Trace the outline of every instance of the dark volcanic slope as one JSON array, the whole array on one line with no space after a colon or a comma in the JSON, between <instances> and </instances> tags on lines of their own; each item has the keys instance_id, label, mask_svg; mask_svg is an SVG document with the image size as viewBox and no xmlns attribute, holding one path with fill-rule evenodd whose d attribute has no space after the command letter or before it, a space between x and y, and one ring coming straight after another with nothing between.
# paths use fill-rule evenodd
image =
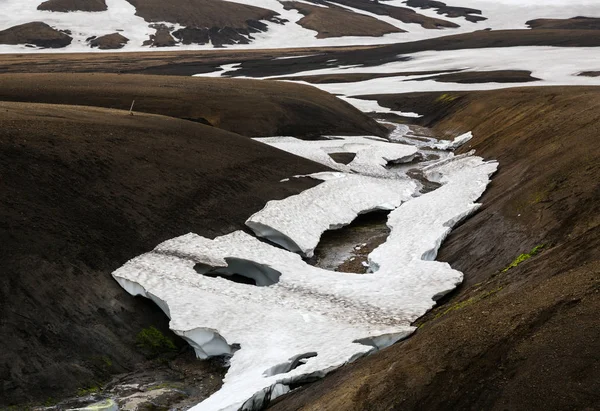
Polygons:
<instances>
[{"instance_id":1,"label":"dark volcanic slope","mask_svg":"<svg viewBox=\"0 0 600 411\"><path fill-rule=\"evenodd\" d=\"M222 0L172 0L168 1L158 0L126 0L136 8L136 14L149 22L166 22L177 23L187 27L196 28L226 27L239 28L248 28L248 20L267 20L273 18L277 13L268 9Z\"/></svg>"},{"instance_id":2,"label":"dark volcanic slope","mask_svg":"<svg viewBox=\"0 0 600 411\"><path fill-rule=\"evenodd\" d=\"M213 236L243 228L244 221L268 201L297 193L310 184L301 180L285 183L278 182L293 175L323 171L324 167L232 133L188 121L159 116L96 108L0 102L0 244L0 407L32 400L43 401L73 393L78 389L97 385L112 373L129 370L144 358L135 350L135 337L142 328L154 325L166 329L167 319L155 306L128 296L109 274L129 259L151 249L161 241L190 232Z\"/></svg>"},{"instance_id":3,"label":"dark volcanic slope","mask_svg":"<svg viewBox=\"0 0 600 411\"><path fill-rule=\"evenodd\" d=\"M494 82L501 83L520 83L538 81L539 79L531 76L531 71L521 70L496 70L492 71L484 71L480 72L476 71L464 71L456 73L443 74L434 76L420 78L412 81L435 80L433 81L441 82L469 84Z\"/></svg>"},{"instance_id":4,"label":"dark volcanic slope","mask_svg":"<svg viewBox=\"0 0 600 411\"><path fill-rule=\"evenodd\" d=\"M418 24L427 29L452 28L460 27L459 25L449 21L441 19L429 17L421 14L410 8L394 6L377 1L349 0L336 0L328 3L337 3L343 5L370 12L379 15L392 17L405 23L411 23ZM311 2L319 4L329 4L322 0L310 0Z\"/></svg>"},{"instance_id":5,"label":"dark volcanic slope","mask_svg":"<svg viewBox=\"0 0 600 411\"><path fill-rule=\"evenodd\" d=\"M372 36L377 37L385 34L405 31L373 17L360 14L338 7L331 5L328 7L313 6L302 2L287 1L282 3L286 9L295 9L305 16L297 22L301 26L318 32L316 38L323 38L347 36Z\"/></svg>"},{"instance_id":6,"label":"dark volcanic slope","mask_svg":"<svg viewBox=\"0 0 600 411\"><path fill-rule=\"evenodd\" d=\"M143 17L147 22L167 22L180 24L184 27L172 33L184 44L211 44L217 48L227 44L248 44L250 33L264 31L268 28L261 20L279 21L275 18L277 13L268 9L222 0L126 0L136 7L136 15Z\"/></svg>"},{"instance_id":7,"label":"dark volcanic slope","mask_svg":"<svg viewBox=\"0 0 600 411\"><path fill-rule=\"evenodd\" d=\"M600 30L600 18L579 17L575 17L570 19L539 19L528 21L526 24L533 29L548 29L571 30Z\"/></svg>"},{"instance_id":8,"label":"dark volcanic slope","mask_svg":"<svg viewBox=\"0 0 600 411\"><path fill-rule=\"evenodd\" d=\"M128 43L129 39L128 39L119 33L114 33L106 35L90 40L90 46L105 50L108 49L118 49L124 47Z\"/></svg>"},{"instance_id":9,"label":"dark volcanic slope","mask_svg":"<svg viewBox=\"0 0 600 411\"><path fill-rule=\"evenodd\" d=\"M107 8L105 0L48 0L40 4L37 8L39 10L46 10L56 12L85 11L90 12L105 11Z\"/></svg>"},{"instance_id":10,"label":"dark volcanic slope","mask_svg":"<svg viewBox=\"0 0 600 411\"><path fill-rule=\"evenodd\" d=\"M0 100L95 106L128 110L135 98L134 111L153 113L192 120L248 136L262 136L285 135L308 137L324 134L372 134L382 136L386 135L385 128L349 104L327 93L312 87L289 83L233 79L100 74L0 74Z\"/></svg>"},{"instance_id":11,"label":"dark volcanic slope","mask_svg":"<svg viewBox=\"0 0 600 411\"><path fill-rule=\"evenodd\" d=\"M487 18L481 16L482 12L481 10L463 7L450 6L443 2L432 0L408 0L404 3L411 7L416 7L424 9L429 9L431 8L436 9L437 13L445 15L449 17L464 17L467 21L476 22L487 20Z\"/></svg>"},{"instance_id":12,"label":"dark volcanic slope","mask_svg":"<svg viewBox=\"0 0 600 411\"><path fill-rule=\"evenodd\" d=\"M48 48L60 48L68 46L72 42L72 38L66 34L56 30L42 22L33 22L15 26L0 32L0 44L9 44L13 45L20 44L31 44L39 47Z\"/></svg>"},{"instance_id":13,"label":"dark volcanic slope","mask_svg":"<svg viewBox=\"0 0 600 411\"><path fill-rule=\"evenodd\" d=\"M412 97L420 100L428 123L451 135L473 130L475 138L462 151L474 148L480 156L499 159L499 170L482 199L483 207L452 233L442 248L439 258L465 273L465 283L442 305L419 322L421 326L413 337L372 356L358 361L309 386L283 398L273 410L370 410L573 410L596 409L600 406L600 319L597 314L600 309L600 149L598 143L600 132L600 88L576 88L532 88L466 93L423 93ZM542 245L538 254L507 270L514 260ZM398 94L395 107L409 108L402 104L406 97Z\"/></svg>"}]
</instances>

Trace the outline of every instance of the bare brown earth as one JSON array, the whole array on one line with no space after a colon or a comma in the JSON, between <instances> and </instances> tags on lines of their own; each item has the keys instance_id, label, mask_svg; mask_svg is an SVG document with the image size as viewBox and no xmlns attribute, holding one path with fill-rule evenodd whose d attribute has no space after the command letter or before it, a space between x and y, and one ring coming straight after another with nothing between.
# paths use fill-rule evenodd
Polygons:
<instances>
[{"instance_id":1,"label":"bare brown earth","mask_svg":"<svg viewBox=\"0 0 600 411\"><path fill-rule=\"evenodd\" d=\"M548 29L571 30L575 29L580 30L600 30L600 18L582 17L576 17L569 19L538 19L525 22L531 29Z\"/></svg>"},{"instance_id":2,"label":"bare brown earth","mask_svg":"<svg viewBox=\"0 0 600 411\"><path fill-rule=\"evenodd\" d=\"M262 136L285 135L310 138L324 134L339 135L387 135L387 130L372 119L349 104L313 87L289 83L240 79L102 74L0 74L0 100L93 106L128 110L135 99L134 111L166 115L198 122L248 136Z\"/></svg>"},{"instance_id":3,"label":"bare brown earth","mask_svg":"<svg viewBox=\"0 0 600 411\"><path fill-rule=\"evenodd\" d=\"M378 78L396 77L422 75L432 75L446 73L453 71L461 71L459 70L442 70L438 71L422 71L406 72L384 73L364 73L332 74L293 76L276 78L279 80L303 81L313 84L342 83L360 82Z\"/></svg>"},{"instance_id":4,"label":"bare brown earth","mask_svg":"<svg viewBox=\"0 0 600 411\"><path fill-rule=\"evenodd\" d=\"M41 22L31 22L9 28L0 32L0 44L8 44L12 45L23 44L30 44L44 48L60 48L68 46L72 42L72 38L68 35L64 33L54 29L45 23Z\"/></svg>"},{"instance_id":5,"label":"bare brown earth","mask_svg":"<svg viewBox=\"0 0 600 411\"><path fill-rule=\"evenodd\" d=\"M462 7L450 6L443 2L431 0L408 0L404 3L411 7L416 7L424 9L430 9L432 8L436 10L438 14L445 15L452 18L463 17L468 21L477 23L488 19L482 16L481 17L482 11L477 9Z\"/></svg>"},{"instance_id":6,"label":"bare brown earth","mask_svg":"<svg viewBox=\"0 0 600 411\"><path fill-rule=\"evenodd\" d=\"M114 49L119 49L123 47L128 43L129 39L128 39L119 33L113 33L111 34L102 36L94 39L90 41L90 45L92 48L96 47L101 50Z\"/></svg>"},{"instance_id":7,"label":"bare brown earth","mask_svg":"<svg viewBox=\"0 0 600 411\"><path fill-rule=\"evenodd\" d=\"M158 25L155 27L156 31L152 36L151 34L149 40L145 41L143 45L149 45L152 47L170 47L176 45L176 40L172 36L168 27L164 25Z\"/></svg>"},{"instance_id":8,"label":"bare brown earth","mask_svg":"<svg viewBox=\"0 0 600 411\"><path fill-rule=\"evenodd\" d=\"M95 12L108 10L105 0L48 0L41 3L37 8L39 10L46 10L56 12L65 12L76 11Z\"/></svg>"},{"instance_id":9,"label":"bare brown earth","mask_svg":"<svg viewBox=\"0 0 600 411\"><path fill-rule=\"evenodd\" d=\"M427 29L454 28L459 27L459 25L449 21L441 19L429 17L421 14L412 9L404 7L400 7L389 5L384 2L374 1L350 0L337 0L329 3L339 4L370 12L379 15L389 16L405 23L409 23L418 24ZM329 4L322 0L309 0L317 4Z\"/></svg>"},{"instance_id":10,"label":"bare brown earth","mask_svg":"<svg viewBox=\"0 0 600 411\"><path fill-rule=\"evenodd\" d=\"M90 107L0 102L0 245L0 389L0 410L12 404L23 410L27 401L44 402L51 397L60 398L103 383L113 374L131 370L145 361L145 356L135 345L136 334L152 324L167 333L167 317L149 302L132 298L111 278L110 273L131 258L150 250L162 241L190 232L211 237L243 228L245 220L268 201L293 195L315 184L304 179L281 183L281 179L294 175L324 171L323 166L220 129L169 117Z\"/></svg>"},{"instance_id":11,"label":"bare brown earth","mask_svg":"<svg viewBox=\"0 0 600 411\"><path fill-rule=\"evenodd\" d=\"M253 6L221 0L173 0L169 1L155 0L126 0L136 8L136 14L149 22L165 22L176 23L191 28L206 28L217 27L248 28L248 20L271 20L277 13L271 10Z\"/></svg>"},{"instance_id":12,"label":"bare brown earth","mask_svg":"<svg viewBox=\"0 0 600 411\"><path fill-rule=\"evenodd\" d=\"M280 21L275 17L279 14L271 10L223 0L175 0L171 1L153 0L126 0L136 7L136 14L149 22L162 22L177 23L185 27L171 33L184 44L211 44L216 47L220 47L230 44L248 44L252 38L250 34L267 30L267 26L258 20Z\"/></svg>"},{"instance_id":13,"label":"bare brown earth","mask_svg":"<svg viewBox=\"0 0 600 411\"><path fill-rule=\"evenodd\" d=\"M115 72L189 76L214 71L222 64L241 63L241 68L228 74L234 76L259 77L275 75L293 75L301 71L319 69L334 66L360 64L367 67L380 65L384 63L409 59L411 53L429 50L452 50L494 47L537 46L581 47L593 47L600 46L600 36L591 36L589 30L520 30L480 31L420 41L380 46L367 46L265 50L238 50L135 53L104 53L100 54L88 53L57 54L47 55L10 54L2 55L0 62L0 72L6 73L11 72ZM278 57L291 57L295 55L298 57L273 61Z\"/></svg>"},{"instance_id":14,"label":"bare brown earth","mask_svg":"<svg viewBox=\"0 0 600 411\"><path fill-rule=\"evenodd\" d=\"M286 10L295 9L305 16L297 22L298 24L305 28L317 31L317 38L324 38L348 36L369 36L378 37L390 33L404 32L404 31L390 24L377 19L373 17L360 14L332 5L325 7L314 6L305 3L290 1L282 2Z\"/></svg>"},{"instance_id":15,"label":"bare brown earth","mask_svg":"<svg viewBox=\"0 0 600 411\"><path fill-rule=\"evenodd\" d=\"M433 80L438 82L459 83L463 84L486 83L492 82L499 83L519 83L539 81L540 79L531 76L531 71L521 70L495 70L493 71L484 71L480 72L474 71L464 71L457 73L452 73L420 78L416 79L412 79L409 81L416 81Z\"/></svg>"},{"instance_id":16,"label":"bare brown earth","mask_svg":"<svg viewBox=\"0 0 600 411\"><path fill-rule=\"evenodd\" d=\"M461 152L473 149L486 158L499 160L500 168L482 199L483 207L453 232L443 245L438 258L465 273L465 283L437 308L418 321L419 328L414 336L372 356L358 360L320 381L291 393L272 406L274 410L494 410L591 410L600 408L600 319L597 314L600 307L600 169L598 139L600 132L600 87L546 87L463 93L429 93L385 98L406 111L418 99L426 117L423 123L450 137L473 129L475 138ZM539 253L507 270L518 256L543 245ZM408 96L413 101L408 107L401 104Z\"/></svg>"}]
</instances>

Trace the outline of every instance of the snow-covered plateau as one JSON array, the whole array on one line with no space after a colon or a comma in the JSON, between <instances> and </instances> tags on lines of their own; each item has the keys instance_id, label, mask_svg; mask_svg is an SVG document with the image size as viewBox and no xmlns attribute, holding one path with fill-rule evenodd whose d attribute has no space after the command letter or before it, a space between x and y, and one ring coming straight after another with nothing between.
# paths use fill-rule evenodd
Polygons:
<instances>
[{"instance_id":1,"label":"snow-covered plateau","mask_svg":"<svg viewBox=\"0 0 600 411\"><path fill-rule=\"evenodd\" d=\"M169 316L171 329L191 344L199 358L222 355L231 356L230 365L221 389L192 410L256 410L270 400L289 391L291 385L318 378L345 364L409 336L415 330L410 324L434 305L436 300L462 282L462 274L445 263L433 261L441 244L453 226L478 208L477 200L483 193L497 167L495 161L485 161L472 153L457 156L445 151L441 160L421 166L424 177L441 185L438 189L424 194L417 193L417 184L404 174L362 175L384 168L384 161L409 161L422 149L375 138L357 138L354 145L345 138L303 142L285 136L261 140L306 157L329 164L323 153L342 150L364 155L353 165L332 167L340 170L312 176L323 181L315 187L283 200L270 202L246 222L258 235L277 243L280 248L239 230L210 240L192 233L163 242L152 251L130 260L112 275L131 294L150 298ZM323 231L350 223L359 214L382 208L390 211L387 224L392 230L386 241L369 255L369 273L361 275L329 271L309 265L299 254L310 255ZM231 281L235 276L247 277L244 283ZM407 134L400 126L395 136ZM468 138L462 135L456 142L466 142ZM391 154L385 158L386 146Z\"/></svg>"}]
</instances>

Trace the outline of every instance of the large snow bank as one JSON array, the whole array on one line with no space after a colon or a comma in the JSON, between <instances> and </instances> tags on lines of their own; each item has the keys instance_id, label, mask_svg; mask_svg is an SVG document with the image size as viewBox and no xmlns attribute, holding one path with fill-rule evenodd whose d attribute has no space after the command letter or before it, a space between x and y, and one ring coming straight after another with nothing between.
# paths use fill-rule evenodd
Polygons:
<instances>
[{"instance_id":1,"label":"large snow bank","mask_svg":"<svg viewBox=\"0 0 600 411\"><path fill-rule=\"evenodd\" d=\"M365 275L355 275L328 271L308 265L298 255L262 242L240 230L211 240L191 233L162 243L153 251L133 259L113 273L114 278L129 292L153 298L171 318L170 328L190 341L199 356L230 354L239 346L231 358L231 366L219 391L192 409L199 411L255 409L268 399L285 393L290 383L321 376L346 363L407 336L414 330L409 324L432 307L434 299L450 290L462 280L462 274L446 264L432 261L442 240L454 224L477 208L475 201L483 192L498 164L470 156L459 156L427 167L425 174L444 185L440 189L406 202L390 214L389 222L392 232L386 243L374 251L370 257L375 273ZM267 286L259 287L206 276L201 273L216 268L227 274L244 274L244 262L279 273L279 277ZM316 187L326 187L329 181L338 183L351 181L359 187L352 196L380 197L387 200L388 191L394 186L378 187L369 177L345 175L337 176ZM290 229L296 223L297 231L312 218L313 209L284 201L278 203L278 216L288 216ZM334 225L347 210L333 205L335 197L329 197L324 214ZM331 190L321 190L325 197L336 193L334 185ZM397 182L399 191L407 190L406 182ZM230 261L237 261L235 269L228 266ZM318 199L309 193L306 198Z\"/></svg>"}]
</instances>

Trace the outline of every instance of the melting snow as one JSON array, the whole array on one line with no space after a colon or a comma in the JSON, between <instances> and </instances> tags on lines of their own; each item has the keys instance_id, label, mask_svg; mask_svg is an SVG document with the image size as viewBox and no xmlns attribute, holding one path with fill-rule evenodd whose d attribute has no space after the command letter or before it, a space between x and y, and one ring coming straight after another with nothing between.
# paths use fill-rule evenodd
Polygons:
<instances>
[{"instance_id":1,"label":"melting snow","mask_svg":"<svg viewBox=\"0 0 600 411\"><path fill-rule=\"evenodd\" d=\"M479 207L475 202L485 189L498 164L470 155L453 157L450 153L448 158L424 168L427 177L442 184L441 188L417 198L411 197L416 184L403 179L378 178L339 172L321 173L315 177L325 180L320 185L284 200L269 202L264 209L250 218L248 224L261 224L260 233L288 238L282 245L310 255L323 230L348 223L359 213L378 208L393 209L387 222L392 231L387 241L368 256L373 274L354 275L328 271L308 265L298 254L269 245L244 232L238 231L211 240L191 233L162 243L151 252L135 258L113 273L114 278L133 295L142 295L155 301L171 319L170 327L192 345L199 357L233 353L223 387L208 399L192 408L197 411L256 409L269 399L287 392L290 384L322 376L346 363L408 336L415 329L409 324L432 307L435 299L454 288L462 279L462 275L447 264L433 261L441 242L455 224ZM236 274L252 277L261 287L233 282L222 277ZM333 140L306 143L305 155L311 156ZM289 144L297 142L278 137L274 142ZM203 275L211 272L219 272L221 277ZM377 139L369 140L376 146L381 142Z\"/></svg>"},{"instance_id":2,"label":"melting snow","mask_svg":"<svg viewBox=\"0 0 600 411\"><path fill-rule=\"evenodd\" d=\"M384 167L390 163L399 163L411 161L417 152L417 148L413 146L404 144L392 144L387 140L375 137L332 137L326 140L307 141L291 137L268 137L254 139L280 149L325 165L336 170L346 172L356 172L368 176L386 177L395 175ZM356 157L347 165L336 162L330 157L329 153L341 153L339 152L355 153Z\"/></svg>"},{"instance_id":3,"label":"melting snow","mask_svg":"<svg viewBox=\"0 0 600 411\"><path fill-rule=\"evenodd\" d=\"M263 237L292 251L311 257L323 232L350 224L360 214L378 210L392 210L411 197L417 191L417 184L407 179L384 179L352 174L335 173L333 178L328 179L319 185L294 196L281 200L268 202L264 209L252 215L245 224L252 229L257 236Z\"/></svg>"}]
</instances>

